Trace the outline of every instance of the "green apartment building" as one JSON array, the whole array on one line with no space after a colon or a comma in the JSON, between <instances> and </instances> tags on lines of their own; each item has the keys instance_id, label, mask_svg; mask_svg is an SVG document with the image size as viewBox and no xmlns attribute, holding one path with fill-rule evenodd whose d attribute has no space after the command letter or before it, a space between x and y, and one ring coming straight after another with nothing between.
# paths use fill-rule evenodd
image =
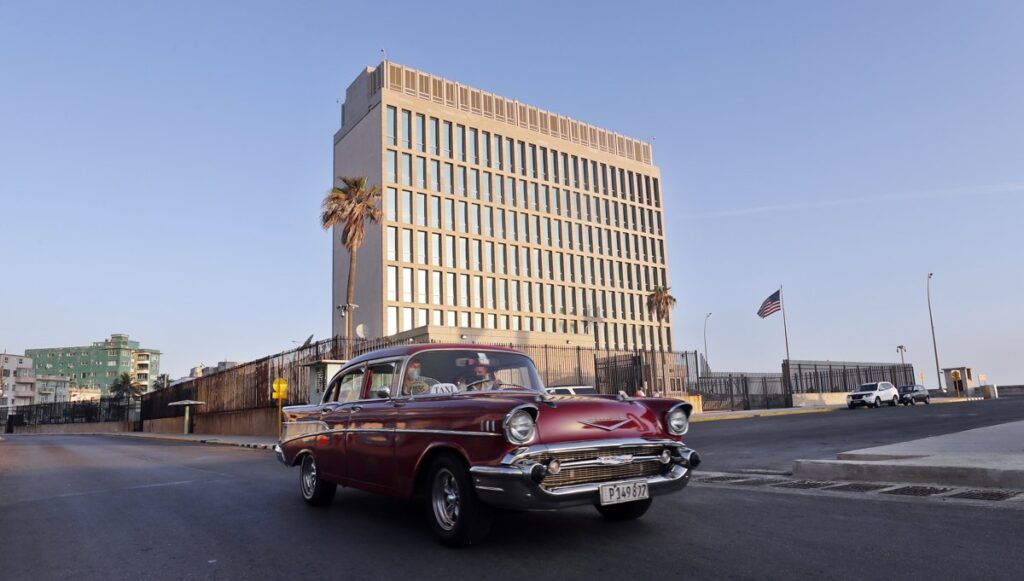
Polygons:
<instances>
[{"instance_id":1,"label":"green apartment building","mask_svg":"<svg viewBox=\"0 0 1024 581\"><path fill-rule=\"evenodd\" d=\"M136 385L150 392L153 383L159 375L160 350L141 348L140 343L129 339L128 334L112 334L109 339L92 343L88 346L40 348L26 350L25 357L31 357L36 375L59 376L69 378L72 387L100 388L102 396L107 396L110 384L122 373L129 373Z\"/></svg>"}]
</instances>

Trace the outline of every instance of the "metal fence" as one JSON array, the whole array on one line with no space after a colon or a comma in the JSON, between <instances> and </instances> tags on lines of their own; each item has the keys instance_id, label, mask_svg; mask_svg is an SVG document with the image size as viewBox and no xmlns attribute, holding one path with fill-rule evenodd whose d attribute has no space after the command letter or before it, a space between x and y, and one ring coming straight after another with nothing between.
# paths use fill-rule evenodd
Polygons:
<instances>
[{"instance_id":1,"label":"metal fence","mask_svg":"<svg viewBox=\"0 0 1024 581\"><path fill-rule=\"evenodd\" d=\"M792 400L783 383L783 376L779 373L745 373L707 372L698 378L697 387L705 411L765 409L788 407L792 405Z\"/></svg>"},{"instance_id":2,"label":"metal fence","mask_svg":"<svg viewBox=\"0 0 1024 581\"><path fill-rule=\"evenodd\" d=\"M69 402L59 402L0 407L0 422L9 433L14 426L109 422L140 422L142 418L141 411L141 402L137 399L128 400L124 398L103 397L97 400Z\"/></svg>"},{"instance_id":3,"label":"metal fence","mask_svg":"<svg viewBox=\"0 0 1024 581\"><path fill-rule=\"evenodd\" d=\"M345 340L336 337L246 363L229 369L144 395L142 399L142 415L145 420L183 416L185 410L181 406L169 407L170 403L183 400L197 400L205 403L196 413L205 414L274 407L277 403L270 398L272 381L279 377L287 380L289 387L285 405L308 404L309 380L307 364L324 359L341 359L345 352ZM697 356L695 352L678 353L636 350L631 351L603 350L578 346L526 345L502 345L517 349L533 359L546 386L584 385L596 387L600 392L614 394L621 390L633 395L639 388L646 388L648 394L658 392L679 396L694 390ZM353 340L353 356L381 348L408 344L408 341L378 340Z\"/></svg>"},{"instance_id":4,"label":"metal fence","mask_svg":"<svg viewBox=\"0 0 1024 581\"><path fill-rule=\"evenodd\" d=\"M811 393L852 392L861 384L882 381L888 381L897 386L915 384L915 376L912 364L866 363L822 361L786 360L783 364L782 373L787 383L787 390L791 393Z\"/></svg>"}]
</instances>

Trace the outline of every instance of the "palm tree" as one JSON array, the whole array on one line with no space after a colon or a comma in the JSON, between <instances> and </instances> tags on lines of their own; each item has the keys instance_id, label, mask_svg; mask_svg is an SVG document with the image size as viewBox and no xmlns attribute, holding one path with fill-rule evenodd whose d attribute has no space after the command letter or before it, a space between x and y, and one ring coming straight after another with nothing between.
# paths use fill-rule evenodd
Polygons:
<instances>
[{"instance_id":1,"label":"palm tree","mask_svg":"<svg viewBox=\"0 0 1024 581\"><path fill-rule=\"evenodd\" d=\"M367 221L379 222L382 216L380 205L380 191L377 185L368 187L366 177L339 177L343 185L334 187L325 197L322 204L321 223L325 230L342 225L341 243L350 256L346 298L346 331L345 358L350 359L352 353L351 344L354 309L355 280L358 252L365 238Z\"/></svg>"},{"instance_id":2,"label":"palm tree","mask_svg":"<svg viewBox=\"0 0 1024 581\"><path fill-rule=\"evenodd\" d=\"M676 303L676 299L669 293L670 287L656 286L652 292L648 295L646 302L647 309L649 313L656 318L659 323L663 322L669 319L670 313Z\"/></svg>"},{"instance_id":3,"label":"palm tree","mask_svg":"<svg viewBox=\"0 0 1024 581\"><path fill-rule=\"evenodd\" d=\"M134 384L129 373L125 372L119 375L111 384L109 388L109 394L117 399L128 399L140 396L142 393L142 387Z\"/></svg>"},{"instance_id":4,"label":"palm tree","mask_svg":"<svg viewBox=\"0 0 1024 581\"><path fill-rule=\"evenodd\" d=\"M647 296L646 305L648 312L660 323L668 320L671 312L676 303L676 299L669 293L670 287L656 286L652 292ZM663 384L665 384L664 377L665 366L664 355L664 344L662 341L660 345L662 377Z\"/></svg>"}]
</instances>

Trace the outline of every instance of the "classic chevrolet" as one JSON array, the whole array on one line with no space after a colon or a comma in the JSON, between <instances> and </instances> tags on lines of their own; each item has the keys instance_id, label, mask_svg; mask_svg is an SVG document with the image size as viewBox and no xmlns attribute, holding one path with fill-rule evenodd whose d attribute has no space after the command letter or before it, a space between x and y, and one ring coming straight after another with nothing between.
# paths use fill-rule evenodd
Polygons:
<instances>
[{"instance_id":1,"label":"classic chevrolet","mask_svg":"<svg viewBox=\"0 0 1024 581\"><path fill-rule=\"evenodd\" d=\"M320 404L284 408L283 437L275 449L283 464L300 467L300 490L306 503L319 507L331 503L338 484L401 498L426 499L430 525L445 544L470 545L480 541L489 531L492 509L551 509L590 504L609 520L637 519L649 509L653 496L684 488L701 457L681 441L689 425L690 404L678 400L607 395L563 396L548 394L531 359L515 350L477 345L406 345L374 351L352 359L331 379Z\"/></svg>"}]
</instances>

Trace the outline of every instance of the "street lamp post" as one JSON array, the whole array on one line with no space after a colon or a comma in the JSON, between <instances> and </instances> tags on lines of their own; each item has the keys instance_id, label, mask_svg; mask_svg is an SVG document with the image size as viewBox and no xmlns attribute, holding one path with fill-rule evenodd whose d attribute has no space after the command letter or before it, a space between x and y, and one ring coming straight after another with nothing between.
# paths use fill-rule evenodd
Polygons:
<instances>
[{"instance_id":1,"label":"street lamp post","mask_svg":"<svg viewBox=\"0 0 1024 581\"><path fill-rule=\"evenodd\" d=\"M710 311L706 315L704 323L704 336L705 358L705 365L710 368L708 351L707 342L707 323L712 314Z\"/></svg>"},{"instance_id":2,"label":"street lamp post","mask_svg":"<svg viewBox=\"0 0 1024 581\"><path fill-rule=\"evenodd\" d=\"M905 361L904 354L906 350L905 346L903 345L898 345L897 347L897 351L899 352L901 359L901 364L905 365Z\"/></svg>"},{"instance_id":3,"label":"street lamp post","mask_svg":"<svg viewBox=\"0 0 1024 581\"><path fill-rule=\"evenodd\" d=\"M933 273L929 273L927 279L927 296L930 322L931 326L931 331L933 342L933 347L935 362L937 381L937 385L940 391L942 388L942 379L939 362L935 332L934 322L930 297L930 282L933 277Z\"/></svg>"}]
</instances>

